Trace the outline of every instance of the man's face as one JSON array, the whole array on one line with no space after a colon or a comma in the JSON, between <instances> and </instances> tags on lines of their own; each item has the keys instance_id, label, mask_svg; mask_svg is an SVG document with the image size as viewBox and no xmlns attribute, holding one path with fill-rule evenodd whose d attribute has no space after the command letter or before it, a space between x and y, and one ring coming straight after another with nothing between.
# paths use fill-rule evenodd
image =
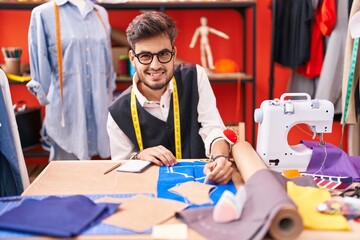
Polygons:
<instances>
[{"instance_id":1,"label":"man's face","mask_svg":"<svg viewBox=\"0 0 360 240\"><path fill-rule=\"evenodd\" d=\"M164 35L153 37L146 39L138 41L135 45L135 53L131 50L129 56L132 63L135 67L137 76L138 76L139 80L149 88L153 90L163 90L171 79L172 79L174 71L174 65L176 54L173 57L170 62L166 63L162 63L158 60L157 55L154 55L151 63L147 65L141 64L134 54L140 54L145 52L154 54L166 51L175 51L176 53L176 48L173 49L170 41L168 37Z\"/></svg>"}]
</instances>

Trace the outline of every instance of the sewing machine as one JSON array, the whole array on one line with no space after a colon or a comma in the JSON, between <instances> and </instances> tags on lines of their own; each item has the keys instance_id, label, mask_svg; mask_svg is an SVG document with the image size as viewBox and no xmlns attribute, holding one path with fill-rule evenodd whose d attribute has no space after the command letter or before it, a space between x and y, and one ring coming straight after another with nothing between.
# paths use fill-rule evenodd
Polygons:
<instances>
[{"instance_id":1,"label":"sewing machine","mask_svg":"<svg viewBox=\"0 0 360 240\"><path fill-rule=\"evenodd\" d=\"M296 169L301 172L305 172L311 158L312 150L308 148L302 143L290 146L287 140L288 134L291 128L298 124L307 124L313 133L313 140L317 134L320 134L320 144L323 144L322 133L331 133L334 114L334 106L329 100L323 100L311 99L309 95L305 93L285 93L278 99L264 101L259 108L255 110L254 115L255 122L259 123L258 130L256 151L268 167L279 172L283 170ZM297 97L292 99L287 97Z\"/></svg>"}]
</instances>

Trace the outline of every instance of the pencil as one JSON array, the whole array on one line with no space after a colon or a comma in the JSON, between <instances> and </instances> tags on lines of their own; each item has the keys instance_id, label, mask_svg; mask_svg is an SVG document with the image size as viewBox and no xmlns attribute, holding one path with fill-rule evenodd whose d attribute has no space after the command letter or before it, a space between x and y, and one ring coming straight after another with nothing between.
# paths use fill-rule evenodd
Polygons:
<instances>
[{"instance_id":1,"label":"pencil","mask_svg":"<svg viewBox=\"0 0 360 240\"><path fill-rule=\"evenodd\" d=\"M209 182L209 177L212 172L216 166L217 165L216 162L210 167L210 172L206 174L204 181L204 185L205 184Z\"/></svg>"},{"instance_id":2,"label":"pencil","mask_svg":"<svg viewBox=\"0 0 360 240\"><path fill-rule=\"evenodd\" d=\"M122 165L122 163L119 163L114 166L110 168L104 172L104 175L112 171Z\"/></svg>"}]
</instances>

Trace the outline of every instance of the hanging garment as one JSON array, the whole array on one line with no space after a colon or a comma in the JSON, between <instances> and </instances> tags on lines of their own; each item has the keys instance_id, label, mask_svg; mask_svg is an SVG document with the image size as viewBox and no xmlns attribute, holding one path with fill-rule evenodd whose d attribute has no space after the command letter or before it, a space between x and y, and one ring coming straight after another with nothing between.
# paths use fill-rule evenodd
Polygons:
<instances>
[{"instance_id":1,"label":"hanging garment","mask_svg":"<svg viewBox=\"0 0 360 240\"><path fill-rule=\"evenodd\" d=\"M316 10L315 16L312 28L311 36L310 51L310 58L308 62L304 65L297 68L298 72L304 75L308 78L318 77L320 74L322 66L324 53L324 36L328 36L332 31L335 25L336 21L336 5L335 0L323 0Z\"/></svg>"},{"instance_id":2,"label":"hanging garment","mask_svg":"<svg viewBox=\"0 0 360 240\"><path fill-rule=\"evenodd\" d=\"M345 48L346 34L348 23L348 1L341 0L337 0L337 14L336 25L328 39L326 49L324 60L321 71L315 95L315 99L326 99L330 101L334 104L335 113L341 113L341 87L342 77L344 66L344 58Z\"/></svg>"},{"instance_id":3,"label":"hanging garment","mask_svg":"<svg viewBox=\"0 0 360 240\"><path fill-rule=\"evenodd\" d=\"M358 49L356 61L356 65L354 70L354 74L352 87L351 92L349 96L349 102L347 116L344 116L345 105L348 80L350 69L351 59L354 41L350 34L350 30L348 29L347 33L345 51L344 64L344 68L342 80L342 110L343 118L346 117L346 124L355 124L357 121L356 110L355 93L355 89L358 85L357 84L359 80L360 70L360 48ZM353 0L350 14L349 19L356 13L360 11L360 0Z\"/></svg>"},{"instance_id":4,"label":"hanging garment","mask_svg":"<svg viewBox=\"0 0 360 240\"><path fill-rule=\"evenodd\" d=\"M29 184L29 179L21 147L19 135L12 104L8 82L5 74L0 68L0 196L20 195Z\"/></svg>"},{"instance_id":5,"label":"hanging garment","mask_svg":"<svg viewBox=\"0 0 360 240\"><path fill-rule=\"evenodd\" d=\"M275 23L274 38L274 61L284 66L295 68L304 64L310 59L310 41L313 13L312 0L273 0L273 4L275 4L275 14L274 19Z\"/></svg>"},{"instance_id":6,"label":"hanging garment","mask_svg":"<svg viewBox=\"0 0 360 240\"><path fill-rule=\"evenodd\" d=\"M344 116L347 124L354 124L358 125L360 124L357 120L358 115L357 114L356 107L360 104L359 100L359 91L356 91L356 88L359 88L358 82L359 84L360 66L360 50L358 50L356 60L356 65L354 71L353 82L351 90L349 96L348 96L346 96L351 62L354 40L351 36L348 28L346 39L345 55L344 60L344 69L342 79L342 118L341 122L344 122ZM360 144L358 135L360 127L358 126L352 126L348 128L349 132L348 137L349 147L348 151L350 155L359 155L360 151ZM360 0L353 0L352 3L349 19L356 13L360 11ZM347 97L348 97L348 107L347 112L345 117L345 105Z\"/></svg>"},{"instance_id":7,"label":"hanging garment","mask_svg":"<svg viewBox=\"0 0 360 240\"><path fill-rule=\"evenodd\" d=\"M294 70L293 70L290 78L288 83L287 92L296 93L306 93L310 95L313 100L316 90L317 86L318 78L316 78L310 79Z\"/></svg>"},{"instance_id":8,"label":"hanging garment","mask_svg":"<svg viewBox=\"0 0 360 240\"><path fill-rule=\"evenodd\" d=\"M17 159L16 150L12 132L3 96L1 89L0 91L0 147L0 196L20 195L23 191Z\"/></svg>"},{"instance_id":9,"label":"hanging garment","mask_svg":"<svg viewBox=\"0 0 360 240\"><path fill-rule=\"evenodd\" d=\"M29 49L31 74L32 80L28 84L28 88L35 94L42 105L46 105L44 122L48 136L58 145L67 152L75 154L78 159L89 159L93 156L98 155L104 159L110 156L109 140L106 129L107 115L107 108L112 99L112 94L115 87L115 74L113 70L112 57L110 41L110 27L106 10L101 6L87 0L82 14L77 7L68 0L54 0L59 7L60 34L61 40L56 41L56 20L53 1L42 4L33 9L29 28ZM58 41L61 43L63 76L62 87L59 80L57 45Z\"/></svg>"}]
</instances>

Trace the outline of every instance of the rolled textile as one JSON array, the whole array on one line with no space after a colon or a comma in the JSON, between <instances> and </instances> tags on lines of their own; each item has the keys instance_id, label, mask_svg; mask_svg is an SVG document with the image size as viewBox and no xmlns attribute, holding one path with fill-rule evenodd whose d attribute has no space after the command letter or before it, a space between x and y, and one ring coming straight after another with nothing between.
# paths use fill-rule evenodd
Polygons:
<instances>
[{"instance_id":1,"label":"rolled textile","mask_svg":"<svg viewBox=\"0 0 360 240\"><path fill-rule=\"evenodd\" d=\"M285 186L286 180L282 181L277 174L266 167L250 144L241 140L233 146L232 151L236 165L245 182L244 186L247 194L247 198L240 219L225 224L215 222L212 217L213 207L190 209L177 213L177 216L187 223L190 227L197 231L208 239L225 239L229 240L234 239L263 239L266 234L270 234L273 239L294 239L300 234L303 229L303 225L302 220L296 209L294 202L288 197Z\"/></svg>"}]
</instances>

